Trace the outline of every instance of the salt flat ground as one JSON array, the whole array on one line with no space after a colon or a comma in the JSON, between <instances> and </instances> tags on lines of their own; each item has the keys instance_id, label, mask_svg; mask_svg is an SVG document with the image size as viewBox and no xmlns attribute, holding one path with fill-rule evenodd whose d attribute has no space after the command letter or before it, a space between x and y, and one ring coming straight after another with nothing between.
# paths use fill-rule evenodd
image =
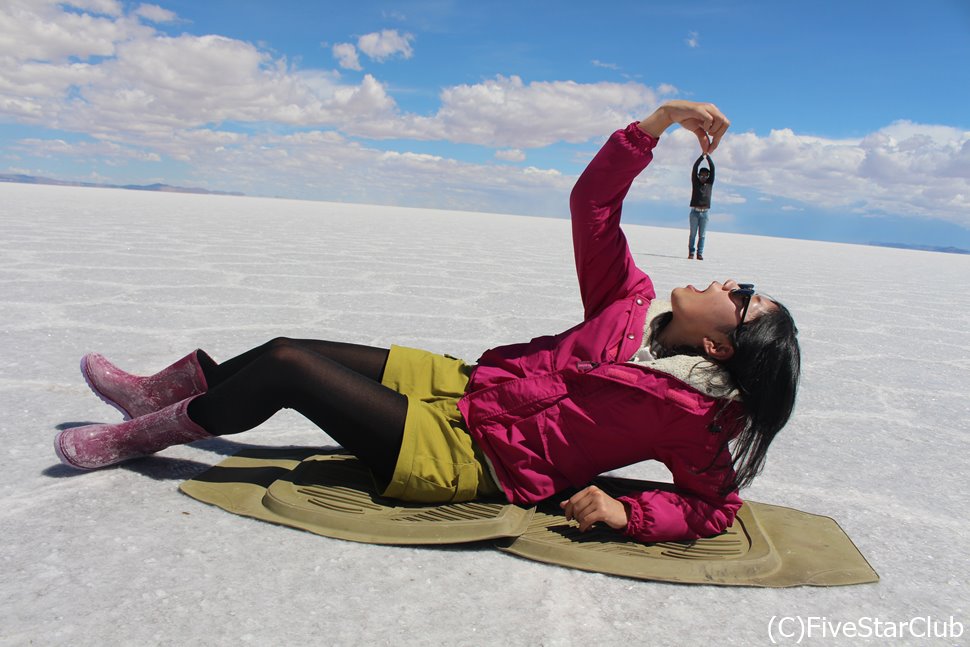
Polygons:
<instances>
[{"instance_id":1,"label":"salt flat ground","mask_svg":"<svg viewBox=\"0 0 970 647\"><path fill-rule=\"evenodd\" d=\"M631 248L662 294L679 285L736 276L789 304L801 328L805 374L795 417L772 447L767 468L746 497L835 517L883 578L879 584L837 588L762 589L672 585L619 578L538 564L481 546L429 548L384 547L333 540L235 516L180 495L176 485L246 445L332 445L332 440L297 415L285 413L247 434L167 450L158 456L94 473L78 473L58 463L50 444L59 424L118 420L118 415L89 392L76 367L82 353L97 350L133 372L151 373L199 346L222 360L278 335L417 346L474 360L487 347L566 329L581 317L567 220L263 199L0 184L0 325L3 359L0 369L0 494L0 645L231 645L242 644L407 645L770 644L768 625L772 616L824 617L835 624L867 617L893 624L924 616L964 623L963 637L893 640L811 636L803 644L967 644L970 640L967 492L970 372L970 257L710 232L705 262L685 259L685 231L628 225ZM643 464L623 471L628 476L653 479L664 471Z\"/></svg>"}]
</instances>

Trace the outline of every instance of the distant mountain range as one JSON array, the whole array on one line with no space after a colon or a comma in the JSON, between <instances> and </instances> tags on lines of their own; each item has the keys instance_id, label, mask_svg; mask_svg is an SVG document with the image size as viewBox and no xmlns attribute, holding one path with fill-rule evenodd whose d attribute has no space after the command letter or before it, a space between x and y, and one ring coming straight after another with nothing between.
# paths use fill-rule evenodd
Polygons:
<instances>
[{"instance_id":1,"label":"distant mountain range","mask_svg":"<svg viewBox=\"0 0 970 647\"><path fill-rule=\"evenodd\" d=\"M923 245L900 243L878 242L870 242L869 245L876 246L917 250L959 254L970 254L970 250L960 248L951 246L941 246Z\"/></svg>"},{"instance_id":2,"label":"distant mountain range","mask_svg":"<svg viewBox=\"0 0 970 647\"><path fill-rule=\"evenodd\" d=\"M233 192L215 191L199 188L173 186L159 183L147 185L119 185L88 182L68 181L18 174L0 174L0 182L69 186L103 188L113 188L144 191L167 192L201 194L243 196L242 192Z\"/></svg>"}]
</instances>

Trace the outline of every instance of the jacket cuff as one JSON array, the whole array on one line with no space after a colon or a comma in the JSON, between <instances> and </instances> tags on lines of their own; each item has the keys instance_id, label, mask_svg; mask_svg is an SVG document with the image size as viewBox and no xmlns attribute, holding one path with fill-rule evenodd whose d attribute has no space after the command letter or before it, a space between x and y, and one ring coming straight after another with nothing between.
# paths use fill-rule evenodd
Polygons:
<instances>
[{"instance_id":1,"label":"jacket cuff","mask_svg":"<svg viewBox=\"0 0 970 647\"><path fill-rule=\"evenodd\" d=\"M627 508L629 516L628 523L624 531L625 535L636 538L644 533L644 525L650 521L645 520L642 505L636 498L625 496L617 499L622 503L624 503Z\"/></svg>"},{"instance_id":2,"label":"jacket cuff","mask_svg":"<svg viewBox=\"0 0 970 647\"><path fill-rule=\"evenodd\" d=\"M639 122L635 121L628 125L624 131L630 144L646 152L651 151L657 144L659 139L645 132L638 127Z\"/></svg>"}]
</instances>

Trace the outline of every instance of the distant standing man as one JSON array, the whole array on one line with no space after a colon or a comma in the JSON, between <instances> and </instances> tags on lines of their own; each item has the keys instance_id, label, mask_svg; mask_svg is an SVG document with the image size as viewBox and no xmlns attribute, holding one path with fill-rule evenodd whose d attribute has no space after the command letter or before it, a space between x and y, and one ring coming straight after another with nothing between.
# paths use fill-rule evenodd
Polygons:
<instances>
[{"instance_id":1,"label":"distant standing man","mask_svg":"<svg viewBox=\"0 0 970 647\"><path fill-rule=\"evenodd\" d=\"M695 236L697 237L696 256L697 260L703 260L703 253L705 242L705 235L710 209L715 167L710 156L702 154L696 160L691 173L691 178L693 187L691 200L689 247L689 259L693 259L695 255ZM699 168L700 164L706 158L709 168Z\"/></svg>"}]
</instances>

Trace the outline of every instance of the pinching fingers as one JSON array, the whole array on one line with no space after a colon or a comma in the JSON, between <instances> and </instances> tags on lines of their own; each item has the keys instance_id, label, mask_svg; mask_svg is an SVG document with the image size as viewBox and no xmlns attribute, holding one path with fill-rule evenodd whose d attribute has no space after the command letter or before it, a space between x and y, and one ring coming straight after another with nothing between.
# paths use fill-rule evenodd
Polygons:
<instances>
[{"instance_id":1,"label":"pinching fingers","mask_svg":"<svg viewBox=\"0 0 970 647\"><path fill-rule=\"evenodd\" d=\"M710 151L716 150L722 138L730 126L730 121L714 106L714 114L715 118L708 133L711 138Z\"/></svg>"},{"instance_id":2,"label":"pinching fingers","mask_svg":"<svg viewBox=\"0 0 970 647\"><path fill-rule=\"evenodd\" d=\"M713 150L707 133L704 129L699 127L694 132L698 139L702 152L706 154Z\"/></svg>"}]
</instances>

